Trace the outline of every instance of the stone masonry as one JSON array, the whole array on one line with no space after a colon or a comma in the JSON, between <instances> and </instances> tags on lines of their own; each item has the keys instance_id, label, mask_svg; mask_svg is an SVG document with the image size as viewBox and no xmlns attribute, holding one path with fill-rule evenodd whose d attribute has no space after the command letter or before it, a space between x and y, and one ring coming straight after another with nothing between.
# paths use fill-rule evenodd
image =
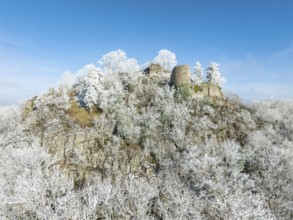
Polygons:
<instances>
[{"instance_id":1,"label":"stone masonry","mask_svg":"<svg viewBox=\"0 0 293 220\"><path fill-rule=\"evenodd\" d=\"M152 64L154 63L150 64L150 66L144 70L144 73L149 76L151 77L156 76L160 76L162 74L163 70L160 64Z\"/></svg>"},{"instance_id":2,"label":"stone masonry","mask_svg":"<svg viewBox=\"0 0 293 220\"><path fill-rule=\"evenodd\" d=\"M212 97L220 99L224 98L223 97L222 88L217 85L210 83L203 83L200 85L196 85L191 83L190 70L190 66L188 65L178 65L180 66L175 66L172 71L170 79L170 85L173 86L183 86L181 85L188 86L190 89L190 93L192 97L192 98L205 97ZM151 77L162 77L164 72L160 64L150 64L150 66L144 70L145 74Z\"/></svg>"},{"instance_id":3,"label":"stone masonry","mask_svg":"<svg viewBox=\"0 0 293 220\"><path fill-rule=\"evenodd\" d=\"M193 85L192 93L191 93L193 98L202 97L212 97L222 99L223 97L222 91L220 87L216 85L212 84L211 84L204 83L199 86L195 85ZM196 89L194 88L197 87Z\"/></svg>"},{"instance_id":4,"label":"stone masonry","mask_svg":"<svg viewBox=\"0 0 293 220\"><path fill-rule=\"evenodd\" d=\"M170 83L171 87L173 85L177 86L184 85L190 86L191 94L192 98L203 97L212 97L222 99L223 97L222 91L220 87L218 85L207 83L203 83L200 85L193 85L191 84L190 75L190 69L189 65L183 65L179 66L175 66L171 74Z\"/></svg>"},{"instance_id":5,"label":"stone masonry","mask_svg":"<svg viewBox=\"0 0 293 220\"><path fill-rule=\"evenodd\" d=\"M170 81L170 85L173 85L177 86L182 85L186 85L190 84L190 69L189 65L181 65L179 66L175 66L173 70L172 71Z\"/></svg>"}]
</instances>

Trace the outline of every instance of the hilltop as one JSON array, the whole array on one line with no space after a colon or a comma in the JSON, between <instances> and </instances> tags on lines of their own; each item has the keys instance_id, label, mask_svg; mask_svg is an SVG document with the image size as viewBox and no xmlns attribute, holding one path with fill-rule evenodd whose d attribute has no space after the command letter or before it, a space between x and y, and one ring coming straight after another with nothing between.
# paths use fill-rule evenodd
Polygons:
<instances>
[{"instance_id":1,"label":"hilltop","mask_svg":"<svg viewBox=\"0 0 293 220\"><path fill-rule=\"evenodd\" d=\"M134 59L127 59L122 50L106 54L99 62L101 67L89 64L75 74L66 74L57 86L40 95L33 98L20 107L4 107L0 109L0 199L0 214L1 218L43 219L234 219L293 219L292 203L293 197L292 151L293 145L293 102L289 100L273 100L247 105L243 104L237 96L227 96L193 95L211 85L221 88L223 81L215 63L206 80L201 79L201 66L197 62L195 70L195 77L190 79L190 85L170 83L172 69L177 63L172 54L168 53L167 63L154 59L161 67L155 66L161 73L159 77L143 72ZM107 62L121 56L118 62Z\"/></svg>"}]
</instances>

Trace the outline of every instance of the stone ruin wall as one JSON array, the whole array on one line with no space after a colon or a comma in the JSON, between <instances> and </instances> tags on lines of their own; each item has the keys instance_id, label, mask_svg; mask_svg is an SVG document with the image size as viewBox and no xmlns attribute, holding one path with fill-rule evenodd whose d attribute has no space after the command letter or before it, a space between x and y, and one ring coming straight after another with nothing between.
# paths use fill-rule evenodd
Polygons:
<instances>
[{"instance_id":1,"label":"stone ruin wall","mask_svg":"<svg viewBox=\"0 0 293 220\"><path fill-rule=\"evenodd\" d=\"M163 75L162 74L163 70L160 64L152 64L154 63L150 64L150 66L144 70L144 73L149 76L151 77L155 77Z\"/></svg>"},{"instance_id":2,"label":"stone ruin wall","mask_svg":"<svg viewBox=\"0 0 293 220\"><path fill-rule=\"evenodd\" d=\"M220 87L216 85L212 84L203 84L199 86L200 88L200 90L196 92L195 93L194 89L193 89L195 85L192 86L192 96L193 98L202 97L213 97L222 99L223 97L223 95Z\"/></svg>"},{"instance_id":3,"label":"stone ruin wall","mask_svg":"<svg viewBox=\"0 0 293 220\"><path fill-rule=\"evenodd\" d=\"M209 96L212 97L216 97L223 98L223 95L220 87L216 85L211 84L210 83L208 87L209 91Z\"/></svg>"},{"instance_id":4,"label":"stone ruin wall","mask_svg":"<svg viewBox=\"0 0 293 220\"><path fill-rule=\"evenodd\" d=\"M204 83L199 86L199 90L197 91L194 90L194 84L191 84L190 75L190 66L188 65L182 65L178 66L175 66L172 71L170 79L170 85L180 86L181 85L188 85L190 86L191 94L192 98L203 97L213 97L222 99L223 97L222 89L218 86L213 84ZM151 64L149 67L144 70L145 74L151 77L162 77L163 68L159 65L161 64Z\"/></svg>"}]
</instances>

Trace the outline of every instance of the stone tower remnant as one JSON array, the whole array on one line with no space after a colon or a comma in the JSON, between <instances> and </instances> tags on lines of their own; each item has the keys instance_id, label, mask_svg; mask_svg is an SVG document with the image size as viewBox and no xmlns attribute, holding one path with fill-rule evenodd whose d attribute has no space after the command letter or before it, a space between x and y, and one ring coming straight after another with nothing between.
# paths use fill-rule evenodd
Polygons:
<instances>
[{"instance_id":1,"label":"stone tower remnant","mask_svg":"<svg viewBox=\"0 0 293 220\"><path fill-rule=\"evenodd\" d=\"M179 66L175 66L173 70L172 71L170 80L170 84L173 85L177 86L182 85L189 85L190 83L190 66L188 65L181 65Z\"/></svg>"},{"instance_id":2,"label":"stone tower remnant","mask_svg":"<svg viewBox=\"0 0 293 220\"><path fill-rule=\"evenodd\" d=\"M152 64L154 63L150 64L150 66L145 69L144 72L145 74L151 77L156 76L160 76L162 74L163 70L160 64Z\"/></svg>"}]
</instances>

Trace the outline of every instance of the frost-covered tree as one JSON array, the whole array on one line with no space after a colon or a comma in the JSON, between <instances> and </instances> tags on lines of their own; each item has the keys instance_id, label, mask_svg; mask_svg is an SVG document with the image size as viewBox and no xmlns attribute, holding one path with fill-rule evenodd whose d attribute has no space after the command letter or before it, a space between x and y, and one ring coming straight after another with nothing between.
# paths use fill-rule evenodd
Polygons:
<instances>
[{"instance_id":1,"label":"frost-covered tree","mask_svg":"<svg viewBox=\"0 0 293 220\"><path fill-rule=\"evenodd\" d=\"M62 76L60 80L57 85L57 88L66 90L67 92L71 90L76 82L76 76L67 71L62 75Z\"/></svg>"},{"instance_id":2,"label":"frost-covered tree","mask_svg":"<svg viewBox=\"0 0 293 220\"><path fill-rule=\"evenodd\" d=\"M225 80L221 75L221 73L219 71L219 64L212 62L208 67L206 71L206 81L207 83L211 83L219 86L222 87L223 83L224 85Z\"/></svg>"},{"instance_id":3,"label":"frost-covered tree","mask_svg":"<svg viewBox=\"0 0 293 220\"><path fill-rule=\"evenodd\" d=\"M119 135L126 139L127 143L135 143L139 140L140 130L140 117L137 113L136 108L134 105L134 103L130 103L129 107L124 106L124 108L119 109L118 112L117 117L119 122L117 124L117 131Z\"/></svg>"},{"instance_id":4,"label":"frost-covered tree","mask_svg":"<svg viewBox=\"0 0 293 220\"><path fill-rule=\"evenodd\" d=\"M127 73L135 73L139 71L140 70L140 66L138 64L136 59L132 58L127 58L126 54L123 50L119 49L118 50L110 52L104 55L98 62L98 63L101 67L102 71L107 74Z\"/></svg>"},{"instance_id":5,"label":"frost-covered tree","mask_svg":"<svg viewBox=\"0 0 293 220\"><path fill-rule=\"evenodd\" d=\"M20 112L20 108L17 106L2 106L4 107L0 107L0 135L1 133L6 131L10 128L16 127L18 122L17 120L19 116Z\"/></svg>"},{"instance_id":6,"label":"frost-covered tree","mask_svg":"<svg viewBox=\"0 0 293 220\"><path fill-rule=\"evenodd\" d=\"M163 49L159 51L157 56L153 59L153 63L157 63L160 64L165 71L172 71L172 69L176 66L177 62L175 53L172 52L168 50L164 49Z\"/></svg>"},{"instance_id":7,"label":"frost-covered tree","mask_svg":"<svg viewBox=\"0 0 293 220\"><path fill-rule=\"evenodd\" d=\"M196 84L199 85L203 83L202 72L203 70L202 66L199 61L196 61L193 72L191 76L192 81Z\"/></svg>"},{"instance_id":8,"label":"frost-covered tree","mask_svg":"<svg viewBox=\"0 0 293 220\"><path fill-rule=\"evenodd\" d=\"M84 70L87 71L88 75L83 79L84 83L84 85L82 89L83 99L84 103L89 107L98 103L100 95L104 90L103 85L104 79L103 75L98 68L96 68L93 64L89 64L84 67Z\"/></svg>"},{"instance_id":9,"label":"frost-covered tree","mask_svg":"<svg viewBox=\"0 0 293 220\"><path fill-rule=\"evenodd\" d=\"M115 111L122 107L121 104L124 103L123 96L124 98L124 93L125 93L122 81L118 75L111 75L111 74L105 76L103 86L104 84L104 89L101 94L98 104L98 106L102 109L106 111L113 112L117 112ZM119 74L119 76L124 76L124 74Z\"/></svg>"},{"instance_id":10,"label":"frost-covered tree","mask_svg":"<svg viewBox=\"0 0 293 220\"><path fill-rule=\"evenodd\" d=\"M67 110L70 106L70 98L66 89L60 89L60 87L58 88L50 88L47 92L40 95L35 99L34 103L36 108L45 110L42 112L45 114L51 111L53 107L60 110Z\"/></svg>"}]
</instances>

